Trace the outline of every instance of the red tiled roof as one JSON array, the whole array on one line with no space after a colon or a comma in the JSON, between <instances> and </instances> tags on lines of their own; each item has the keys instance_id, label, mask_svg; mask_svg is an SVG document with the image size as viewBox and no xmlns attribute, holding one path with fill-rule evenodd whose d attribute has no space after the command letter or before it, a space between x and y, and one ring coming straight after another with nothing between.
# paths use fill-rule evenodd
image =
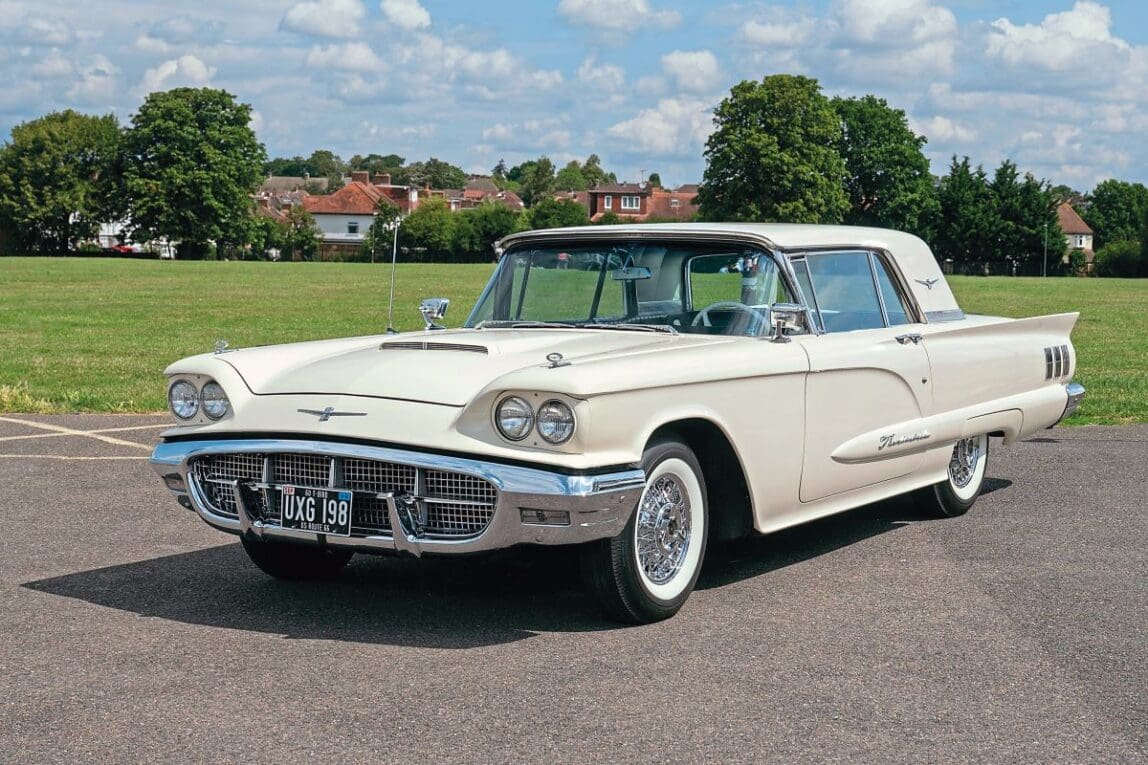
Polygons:
<instances>
[{"instance_id":1,"label":"red tiled roof","mask_svg":"<svg viewBox=\"0 0 1148 765\"><path fill-rule=\"evenodd\" d=\"M1060 228L1065 235L1090 235L1094 233L1091 228L1087 225L1071 205L1067 203L1063 203L1058 206L1057 212Z\"/></svg>"},{"instance_id":2,"label":"red tiled roof","mask_svg":"<svg viewBox=\"0 0 1148 765\"><path fill-rule=\"evenodd\" d=\"M308 195L303 198L303 206L309 213L316 214L368 215L374 213L377 202L384 196L380 189L359 181L352 181L341 189L329 195Z\"/></svg>"}]
</instances>

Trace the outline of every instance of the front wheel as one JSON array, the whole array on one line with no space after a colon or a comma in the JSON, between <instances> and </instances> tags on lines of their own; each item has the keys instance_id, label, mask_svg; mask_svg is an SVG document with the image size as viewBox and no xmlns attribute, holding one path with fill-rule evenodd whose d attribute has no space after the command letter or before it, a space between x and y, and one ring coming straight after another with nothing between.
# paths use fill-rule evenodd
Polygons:
<instances>
[{"instance_id":1,"label":"front wheel","mask_svg":"<svg viewBox=\"0 0 1148 765\"><path fill-rule=\"evenodd\" d=\"M980 493L983 486L988 455L989 441L987 434L961 439L955 445L950 459L946 480L918 491L917 498L930 514L940 517L952 517L963 515L972 507Z\"/></svg>"},{"instance_id":2,"label":"front wheel","mask_svg":"<svg viewBox=\"0 0 1148 765\"><path fill-rule=\"evenodd\" d=\"M647 476L646 486L635 511L620 536L588 544L583 551L582 568L588 587L608 616L619 621L631 623L649 623L671 617L680 609L694 588L702 565L708 533L708 520L706 490L699 464L691 449L676 440L664 440L652 444L644 453L642 464Z\"/></svg>"},{"instance_id":3,"label":"front wheel","mask_svg":"<svg viewBox=\"0 0 1148 765\"><path fill-rule=\"evenodd\" d=\"M347 565L353 555L351 551L324 547L244 538L240 540L251 561L268 575L280 579L296 581L333 578Z\"/></svg>"}]
</instances>

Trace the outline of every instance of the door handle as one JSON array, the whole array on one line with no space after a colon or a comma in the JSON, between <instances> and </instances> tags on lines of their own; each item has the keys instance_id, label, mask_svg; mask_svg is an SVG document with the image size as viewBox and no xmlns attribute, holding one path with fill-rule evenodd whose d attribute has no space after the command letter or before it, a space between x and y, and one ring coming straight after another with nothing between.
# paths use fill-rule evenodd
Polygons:
<instances>
[{"instance_id":1,"label":"door handle","mask_svg":"<svg viewBox=\"0 0 1148 765\"><path fill-rule=\"evenodd\" d=\"M895 337L898 343L905 345L911 342L914 344L919 344L923 338L921 334L917 333L907 333Z\"/></svg>"}]
</instances>

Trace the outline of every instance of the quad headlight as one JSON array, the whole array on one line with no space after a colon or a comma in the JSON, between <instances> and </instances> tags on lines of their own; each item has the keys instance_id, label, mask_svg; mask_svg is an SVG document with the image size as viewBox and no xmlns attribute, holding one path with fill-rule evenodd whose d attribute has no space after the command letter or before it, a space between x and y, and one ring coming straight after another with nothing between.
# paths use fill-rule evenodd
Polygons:
<instances>
[{"instance_id":1,"label":"quad headlight","mask_svg":"<svg viewBox=\"0 0 1148 765\"><path fill-rule=\"evenodd\" d=\"M500 401L495 410L495 422L501 435L510 441L520 441L527 437L534 426L535 416L533 409L528 402L518 396L510 396Z\"/></svg>"},{"instance_id":2,"label":"quad headlight","mask_svg":"<svg viewBox=\"0 0 1148 765\"><path fill-rule=\"evenodd\" d=\"M222 387L213 380L204 385L201 391L201 400L204 413L213 420L217 420L226 415L230 408L230 403Z\"/></svg>"},{"instance_id":3,"label":"quad headlight","mask_svg":"<svg viewBox=\"0 0 1148 765\"><path fill-rule=\"evenodd\" d=\"M203 414L213 420L218 420L227 415L231 408L229 400L221 385L213 380L208 380L200 388L191 380L180 378L173 381L168 388L168 400L171 411L179 420L192 420L202 410Z\"/></svg>"},{"instance_id":4,"label":"quad headlight","mask_svg":"<svg viewBox=\"0 0 1148 765\"><path fill-rule=\"evenodd\" d=\"M573 411L564 403L558 400L548 400L540 407L537 414L537 431L544 440L551 444L557 445L568 441L574 433L575 423Z\"/></svg>"},{"instance_id":5,"label":"quad headlight","mask_svg":"<svg viewBox=\"0 0 1148 765\"><path fill-rule=\"evenodd\" d=\"M175 381L169 386L168 393L169 408L178 419L188 420L192 418L198 413L200 406L199 390L188 380L180 379Z\"/></svg>"},{"instance_id":6,"label":"quad headlight","mask_svg":"<svg viewBox=\"0 0 1148 765\"><path fill-rule=\"evenodd\" d=\"M575 432L576 424L574 413L569 405L559 399L548 399L536 409L522 396L510 395L500 400L494 410L494 422L500 434L508 440L516 442L524 440L534 432L544 441L552 445L559 445L569 441Z\"/></svg>"}]
</instances>

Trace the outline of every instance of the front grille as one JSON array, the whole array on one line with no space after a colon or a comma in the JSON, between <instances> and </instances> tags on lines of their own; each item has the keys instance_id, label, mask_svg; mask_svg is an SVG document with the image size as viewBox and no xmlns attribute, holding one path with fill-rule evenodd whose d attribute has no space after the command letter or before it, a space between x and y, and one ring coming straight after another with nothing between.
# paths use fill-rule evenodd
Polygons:
<instances>
[{"instance_id":1,"label":"front grille","mask_svg":"<svg viewBox=\"0 0 1148 765\"><path fill-rule=\"evenodd\" d=\"M232 518L238 518L238 508L235 500L234 487L236 481L249 482L263 481L264 473L265 456L261 454L226 454L199 458L192 463L191 475L198 485L202 494L211 506L212 511L220 515Z\"/></svg>"},{"instance_id":2,"label":"front grille","mask_svg":"<svg viewBox=\"0 0 1148 765\"><path fill-rule=\"evenodd\" d=\"M352 536L392 536L386 495L406 496L414 500L423 534L428 538L458 539L480 535L491 522L497 501L497 490L485 479L467 474L377 460L304 453L272 453L268 454L217 454L192 458L190 475L212 512L231 518L239 518L234 488L238 484L245 493L249 510L262 522L274 525L280 524L279 487L286 484L303 487L350 489L354 494L352 509Z\"/></svg>"}]
</instances>

